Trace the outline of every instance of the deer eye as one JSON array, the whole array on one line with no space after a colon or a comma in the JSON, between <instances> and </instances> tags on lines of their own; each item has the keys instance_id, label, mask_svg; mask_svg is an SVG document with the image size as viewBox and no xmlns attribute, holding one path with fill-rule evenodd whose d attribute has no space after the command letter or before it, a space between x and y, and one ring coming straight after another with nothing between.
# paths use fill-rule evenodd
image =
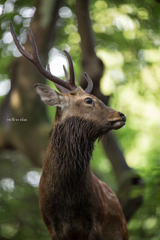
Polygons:
<instances>
[{"instance_id":1,"label":"deer eye","mask_svg":"<svg viewBox=\"0 0 160 240\"><path fill-rule=\"evenodd\" d=\"M91 104L93 103L93 100L90 98L86 98L84 101L86 102L84 103Z\"/></svg>"}]
</instances>

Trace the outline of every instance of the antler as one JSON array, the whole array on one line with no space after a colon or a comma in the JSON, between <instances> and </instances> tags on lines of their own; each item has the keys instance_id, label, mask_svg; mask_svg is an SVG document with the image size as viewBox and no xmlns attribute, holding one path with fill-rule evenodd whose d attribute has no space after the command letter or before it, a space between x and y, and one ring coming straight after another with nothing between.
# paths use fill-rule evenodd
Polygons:
<instances>
[{"instance_id":1,"label":"antler","mask_svg":"<svg viewBox=\"0 0 160 240\"><path fill-rule=\"evenodd\" d=\"M75 77L73 63L70 54L65 50L63 51L67 57L69 64L70 77L68 80L68 75L66 70L64 66L65 78L66 81L65 81L51 74L49 67L49 63L47 66L47 70L44 68L39 58L36 44L31 29L28 30L30 40L32 48L32 54L30 54L24 50L22 46L21 46L14 30L14 28L12 22L10 22L10 27L11 33L13 37L15 43L21 54L34 64L37 69L43 76L52 81L61 92L69 92L65 89L67 89L70 91L74 91L77 87L75 84ZM85 78L87 79L88 83L88 87L86 88L86 92L90 93L92 89L93 85L92 81L86 73L85 74Z\"/></svg>"},{"instance_id":2,"label":"antler","mask_svg":"<svg viewBox=\"0 0 160 240\"><path fill-rule=\"evenodd\" d=\"M10 23L10 27L12 36L17 47L23 56L24 56L33 63L39 72L45 77L55 83L71 91L75 90L77 87L75 84L74 73L73 64L70 56L68 52L64 51L69 61L70 73L70 80L67 82L51 74L50 71L48 71L45 69L40 61L37 50L36 44L31 30L30 29L28 30L29 34L30 41L32 46L32 54L27 53L22 47L19 42L16 35L11 21Z\"/></svg>"},{"instance_id":3,"label":"antler","mask_svg":"<svg viewBox=\"0 0 160 240\"><path fill-rule=\"evenodd\" d=\"M91 79L85 71L84 76L88 83L87 89L86 87L85 92L90 93L91 92L93 87L93 83Z\"/></svg>"}]
</instances>

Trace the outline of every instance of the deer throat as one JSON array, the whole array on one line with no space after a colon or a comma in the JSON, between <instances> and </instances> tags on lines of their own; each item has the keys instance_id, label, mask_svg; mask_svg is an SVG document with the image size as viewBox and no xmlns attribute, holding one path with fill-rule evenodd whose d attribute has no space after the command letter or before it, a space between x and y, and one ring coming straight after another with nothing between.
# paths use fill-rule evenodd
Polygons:
<instances>
[{"instance_id":1,"label":"deer throat","mask_svg":"<svg viewBox=\"0 0 160 240\"><path fill-rule=\"evenodd\" d=\"M85 124L84 120L78 118L72 117L61 123L56 124L52 131L50 139L51 151L53 160L52 162L53 166L51 167L53 170L53 175L54 179L53 181L56 185L56 179L61 180L58 184L59 189L60 188L66 187L65 191L72 192L79 187L83 188L86 181L85 179L88 171L90 171L89 163L91 158L94 147L94 141L89 140L84 125Z\"/></svg>"},{"instance_id":2,"label":"deer throat","mask_svg":"<svg viewBox=\"0 0 160 240\"><path fill-rule=\"evenodd\" d=\"M64 170L64 174L68 172L69 175L71 172L78 174L78 175L84 173L90 161L94 147L94 142L88 139L87 132L86 134L86 130L84 127L84 120L80 119L77 117L71 117L61 123L58 123L55 127L52 132L51 139L51 151L53 152L55 160L54 164L57 169L57 171Z\"/></svg>"}]
</instances>

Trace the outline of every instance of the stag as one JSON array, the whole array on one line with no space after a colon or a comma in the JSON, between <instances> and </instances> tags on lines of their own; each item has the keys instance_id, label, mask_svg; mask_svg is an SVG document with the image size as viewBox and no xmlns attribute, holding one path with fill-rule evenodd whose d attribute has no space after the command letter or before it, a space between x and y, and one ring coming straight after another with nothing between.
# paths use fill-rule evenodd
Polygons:
<instances>
[{"instance_id":1,"label":"stag","mask_svg":"<svg viewBox=\"0 0 160 240\"><path fill-rule=\"evenodd\" d=\"M38 83L34 85L34 89L44 103L51 106L56 106L56 112L50 136L49 143L43 165L42 174L39 186L39 204L42 217L52 240L128 240L128 233L125 218L123 214L121 206L114 192L104 183L97 178L92 172L90 166L90 160L94 147L94 143L96 139L101 137L109 131L113 129L118 129L124 126L126 121L125 115L108 107L96 97L90 94L93 86L92 81L86 72L84 75L88 83L88 87L84 90L80 87L76 87L73 63L68 51L64 51L68 59L70 76L69 78L66 70L64 67L65 75L65 81L51 74L48 64L47 71L42 65L39 58L35 41L31 31L29 28L29 35L32 47L32 54L27 53L20 44L15 33L12 23L10 25L12 35L15 43L22 55L32 62L40 73L55 84L60 93L45 85Z\"/></svg>"}]
</instances>

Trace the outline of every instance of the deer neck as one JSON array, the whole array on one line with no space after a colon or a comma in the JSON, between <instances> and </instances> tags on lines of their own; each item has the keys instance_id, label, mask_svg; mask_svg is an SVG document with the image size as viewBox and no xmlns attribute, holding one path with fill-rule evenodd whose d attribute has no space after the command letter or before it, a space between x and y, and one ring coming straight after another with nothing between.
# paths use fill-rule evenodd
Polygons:
<instances>
[{"instance_id":1,"label":"deer neck","mask_svg":"<svg viewBox=\"0 0 160 240\"><path fill-rule=\"evenodd\" d=\"M46 164L48 171L52 176L54 187L56 186L61 188L64 184L72 189L78 186L82 185L82 189L83 188L88 177L88 172L90 175L90 168L89 164L92 154L94 146L94 142L88 139L86 131L84 131L84 124L85 124L84 120L77 117L71 117L62 122L55 124L52 130L51 136L46 158Z\"/></svg>"},{"instance_id":2,"label":"deer neck","mask_svg":"<svg viewBox=\"0 0 160 240\"><path fill-rule=\"evenodd\" d=\"M54 156L54 163L57 169L67 174L74 174L75 173L81 176L86 170L89 165L90 159L91 158L94 146L94 142L88 139L85 131L83 128L84 122L82 121L84 120L77 117L72 117L67 119L61 123L58 123L54 128L52 132L51 139L51 152L53 152Z\"/></svg>"}]
</instances>

